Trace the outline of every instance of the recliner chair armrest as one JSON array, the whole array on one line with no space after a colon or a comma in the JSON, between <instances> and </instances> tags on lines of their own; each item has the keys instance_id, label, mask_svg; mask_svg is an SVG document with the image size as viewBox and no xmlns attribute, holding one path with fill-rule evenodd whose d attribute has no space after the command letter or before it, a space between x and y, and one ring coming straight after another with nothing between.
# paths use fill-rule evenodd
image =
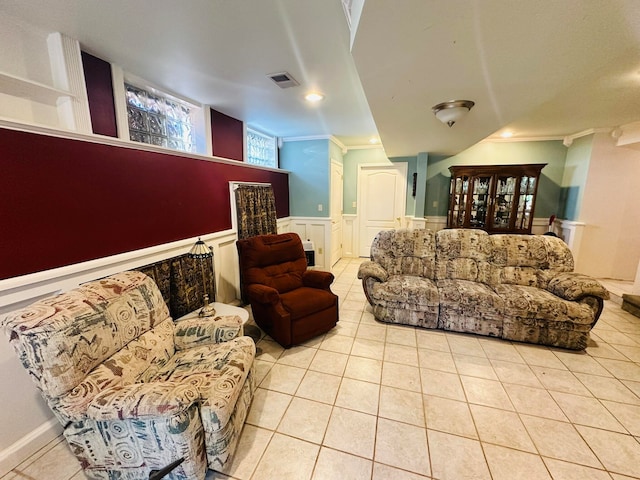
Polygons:
<instances>
[{"instance_id":1,"label":"recliner chair armrest","mask_svg":"<svg viewBox=\"0 0 640 480\"><path fill-rule=\"evenodd\" d=\"M175 346L177 350L183 350L197 346L223 342L231 340L239 336L242 330L242 319L236 315L224 316L186 319L175 323L174 338Z\"/></svg>"},{"instance_id":2,"label":"recliner chair armrest","mask_svg":"<svg viewBox=\"0 0 640 480\"><path fill-rule=\"evenodd\" d=\"M250 299L257 302L268 305L272 305L276 304L280 302L280 296L278 291L274 288L259 284L250 284L246 287L246 291L249 298Z\"/></svg>"},{"instance_id":3,"label":"recliner chair armrest","mask_svg":"<svg viewBox=\"0 0 640 480\"><path fill-rule=\"evenodd\" d=\"M547 290L557 296L567 300L576 301L588 296L593 296L605 300L609 299L609 292L595 279L586 275L573 272L566 272L558 275L551 280L548 285Z\"/></svg>"},{"instance_id":4,"label":"recliner chair armrest","mask_svg":"<svg viewBox=\"0 0 640 480\"><path fill-rule=\"evenodd\" d=\"M306 287L316 288L325 290L329 290L332 283L333 283L335 276L330 272L315 270L306 270L303 274L302 278L303 284Z\"/></svg>"},{"instance_id":5,"label":"recliner chair armrest","mask_svg":"<svg viewBox=\"0 0 640 480\"><path fill-rule=\"evenodd\" d=\"M191 405L200 400L200 396L197 388L187 384L172 382L149 382L109 388L95 396L87 408L87 416L92 419L103 421L113 420L136 419L147 417L168 417L187 410Z\"/></svg>"}]
</instances>

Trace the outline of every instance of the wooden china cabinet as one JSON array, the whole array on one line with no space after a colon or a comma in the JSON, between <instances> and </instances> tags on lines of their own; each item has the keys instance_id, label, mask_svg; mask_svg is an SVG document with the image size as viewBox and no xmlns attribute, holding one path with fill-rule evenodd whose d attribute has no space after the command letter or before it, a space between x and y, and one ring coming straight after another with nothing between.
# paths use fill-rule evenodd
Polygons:
<instances>
[{"instance_id":1,"label":"wooden china cabinet","mask_svg":"<svg viewBox=\"0 0 640 480\"><path fill-rule=\"evenodd\" d=\"M536 197L540 173L545 164L527 164L523 165L461 166L449 167L451 173L450 198L447 227L452 228L477 228L492 233L516 233L531 234Z\"/></svg>"}]
</instances>

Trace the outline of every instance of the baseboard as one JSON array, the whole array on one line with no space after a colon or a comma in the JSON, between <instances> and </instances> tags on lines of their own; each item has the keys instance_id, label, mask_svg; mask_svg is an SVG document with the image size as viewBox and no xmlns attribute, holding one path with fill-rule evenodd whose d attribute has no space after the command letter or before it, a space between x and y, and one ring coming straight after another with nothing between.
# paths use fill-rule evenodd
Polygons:
<instances>
[{"instance_id":1,"label":"baseboard","mask_svg":"<svg viewBox=\"0 0 640 480\"><path fill-rule=\"evenodd\" d=\"M52 418L10 446L0 452L0 477L4 476L57 437L62 433L62 428L59 422L54 418Z\"/></svg>"}]
</instances>

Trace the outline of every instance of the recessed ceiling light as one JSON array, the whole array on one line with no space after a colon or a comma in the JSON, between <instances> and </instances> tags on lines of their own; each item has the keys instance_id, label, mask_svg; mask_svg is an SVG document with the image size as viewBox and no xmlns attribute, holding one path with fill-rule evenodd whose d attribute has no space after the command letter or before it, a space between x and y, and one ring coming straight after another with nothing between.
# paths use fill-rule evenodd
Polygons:
<instances>
[{"instance_id":1,"label":"recessed ceiling light","mask_svg":"<svg viewBox=\"0 0 640 480\"><path fill-rule=\"evenodd\" d=\"M380 139L377 137L372 137L369 139L369 143L372 144L376 144L380 143Z\"/></svg>"},{"instance_id":2,"label":"recessed ceiling light","mask_svg":"<svg viewBox=\"0 0 640 480\"><path fill-rule=\"evenodd\" d=\"M513 136L513 132L509 131L505 131L499 135L503 138L511 138Z\"/></svg>"},{"instance_id":3,"label":"recessed ceiling light","mask_svg":"<svg viewBox=\"0 0 640 480\"><path fill-rule=\"evenodd\" d=\"M311 92L307 94L306 94L304 98L308 101L313 103L318 102L324 99L324 95L320 93L316 92Z\"/></svg>"}]
</instances>

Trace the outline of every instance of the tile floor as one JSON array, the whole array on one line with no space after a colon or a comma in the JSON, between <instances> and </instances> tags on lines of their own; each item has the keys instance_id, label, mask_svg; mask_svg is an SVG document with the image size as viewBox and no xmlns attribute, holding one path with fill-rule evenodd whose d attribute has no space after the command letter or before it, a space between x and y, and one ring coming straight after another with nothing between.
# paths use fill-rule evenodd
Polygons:
<instances>
[{"instance_id":1,"label":"tile floor","mask_svg":"<svg viewBox=\"0 0 640 480\"><path fill-rule=\"evenodd\" d=\"M207 479L294 479L441 480L488 479L624 480L640 478L640 321L609 301L585 352L574 352L474 336L377 323L369 312L356 273L361 260L343 260L336 264L334 290L341 298L340 322L334 330L299 347L284 350L266 337L257 342L259 353L256 363L259 385L228 476L210 471ZM80 480L84 478L63 441L57 440L2 479Z\"/></svg>"}]
</instances>

